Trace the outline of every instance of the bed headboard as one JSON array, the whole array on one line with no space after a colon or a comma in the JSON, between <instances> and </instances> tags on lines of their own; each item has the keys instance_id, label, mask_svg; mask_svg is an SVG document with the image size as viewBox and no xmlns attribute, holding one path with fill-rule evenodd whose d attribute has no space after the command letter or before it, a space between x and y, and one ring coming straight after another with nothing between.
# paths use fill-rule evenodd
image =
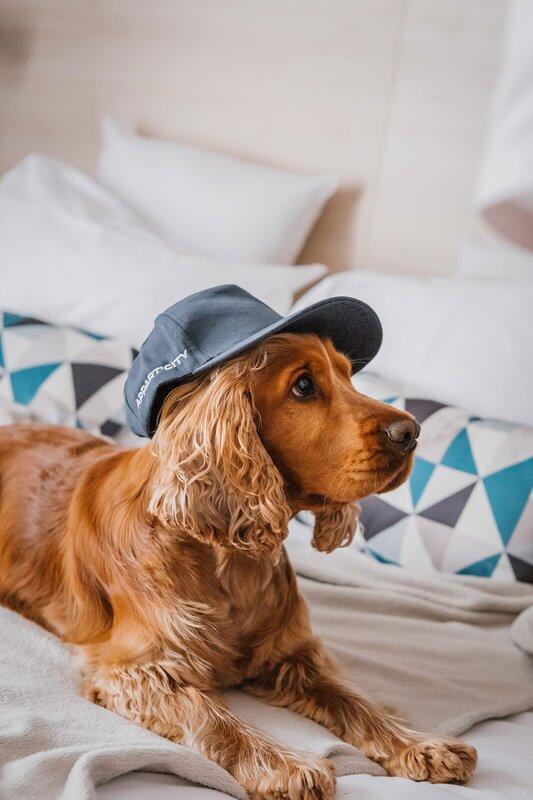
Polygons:
<instances>
[{"instance_id":1,"label":"bed headboard","mask_svg":"<svg viewBox=\"0 0 533 800\"><path fill-rule=\"evenodd\" d=\"M56 155L92 173L98 146L99 119L105 113L144 132L212 148L281 167L337 174L342 188L328 206L299 260L322 260L334 269L361 266L388 271L445 273L453 271L461 238L482 226L471 206L489 99L498 67L503 26L509 0L177 0L3 0L0 9L0 172L33 150Z\"/></svg>"}]
</instances>

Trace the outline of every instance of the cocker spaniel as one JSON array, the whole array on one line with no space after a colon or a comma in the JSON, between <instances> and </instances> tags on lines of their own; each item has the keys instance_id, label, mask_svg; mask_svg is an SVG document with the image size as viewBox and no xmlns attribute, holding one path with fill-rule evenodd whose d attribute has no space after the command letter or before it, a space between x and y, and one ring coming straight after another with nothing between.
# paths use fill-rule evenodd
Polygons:
<instances>
[{"instance_id":1,"label":"cocker spaniel","mask_svg":"<svg viewBox=\"0 0 533 800\"><path fill-rule=\"evenodd\" d=\"M18 425L0 429L0 599L52 631L76 649L82 659L84 692L96 702L175 742L187 744L228 770L256 800L332 798L335 778L329 762L278 744L227 711L218 691L234 686L315 720L380 764L392 775L435 782L465 782L476 765L476 751L463 742L418 734L360 695L310 629L309 615L283 547L289 519L303 508L315 512L314 547L326 552L350 543L357 523L357 498L398 487L410 473L419 427L412 416L357 393L350 382L350 362L328 342L310 334L278 334L222 366L168 393L152 443L140 449L125 449L80 431L48 426Z\"/></svg>"}]
</instances>

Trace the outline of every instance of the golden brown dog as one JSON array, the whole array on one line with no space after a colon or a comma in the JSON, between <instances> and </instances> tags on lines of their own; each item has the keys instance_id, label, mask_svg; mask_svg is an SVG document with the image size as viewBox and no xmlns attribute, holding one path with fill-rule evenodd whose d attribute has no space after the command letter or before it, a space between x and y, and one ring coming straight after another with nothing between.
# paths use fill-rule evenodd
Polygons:
<instances>
[{"instance_id":1,"label":"golden brown dog","mask_svg":"<svg viewBox=\"0 0 533 800\"><path fill-rule=\"evenodd\" d=\"M167 395L152 446L129 451L79 431L43 426L11 426L0 430L0 599L74 645L82 657L85 692L96 702L176 742L186 743L227 769L255 799L332 798L335 779L327 762L278 744L229 713L217 692L235 686L317 721L385 767L390 774L431 781L465 781L475 768L476 750L458 741L427 737L408 729L357 693L310 630L308 613L283 547L289 518L303 508L315 511L314 547L325 552L351 542L357 516L356 499L397 486L408 476L419 427L411 416L356 393L350 382L350 364L330 343L310 335L283 334L271 337L255 349Z\"/></svg>"}]
</instances>

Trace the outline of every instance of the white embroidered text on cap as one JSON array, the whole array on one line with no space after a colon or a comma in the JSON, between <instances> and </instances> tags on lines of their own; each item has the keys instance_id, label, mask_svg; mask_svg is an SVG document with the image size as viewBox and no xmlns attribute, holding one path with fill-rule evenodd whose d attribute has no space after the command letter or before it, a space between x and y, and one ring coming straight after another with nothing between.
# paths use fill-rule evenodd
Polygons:
<instances>
[{"instance_id":1,"label":"white embroidered text on cap","mask_svg":"<svg viewBox=\"0 0 533 800\"><path fill-rule=\"evenodd\" d=\"M156 375L158 375L161 371L173 369L180 365L181 361L187 359L188 355L186 348L184 351L180 353L170 362L155 368L149 372L137 395L136 402L138 408L140 406L147 391L150 384Z\"/></svg>"}]
</instances>

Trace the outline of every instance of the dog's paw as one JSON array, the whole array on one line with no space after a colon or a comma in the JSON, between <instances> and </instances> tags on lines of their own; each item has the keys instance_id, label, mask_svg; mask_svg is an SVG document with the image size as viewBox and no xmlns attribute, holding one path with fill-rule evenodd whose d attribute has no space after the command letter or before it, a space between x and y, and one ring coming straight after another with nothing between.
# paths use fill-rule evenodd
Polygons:
<instances>
[{"instance_id":1,"label":"dog's paw","mask_svg":"<svg viewBox=\"0 0 533 800\"><path fill-rule=\"evenodd\" d=\"M245 786L252 800L333 800L335 792L335 778L334 769L326 759L313 759L304 757L300 759L284 759L284 763L275 768L262 771Z\"/></svg>"},{"instance_id":2,"label":"dog's paw","mask_svg":"<svg viewBox=\"0 0 533 800\"><path fill-rule=\"evenodd\" d=\"M409 778L416 781L426 781L432 783L465 783L471 776L477 764L477 752L474 748L460 741L435 738L430 738L410 745L396 754L387 765L389 774Z\"/></svg>"}]
</instances>

